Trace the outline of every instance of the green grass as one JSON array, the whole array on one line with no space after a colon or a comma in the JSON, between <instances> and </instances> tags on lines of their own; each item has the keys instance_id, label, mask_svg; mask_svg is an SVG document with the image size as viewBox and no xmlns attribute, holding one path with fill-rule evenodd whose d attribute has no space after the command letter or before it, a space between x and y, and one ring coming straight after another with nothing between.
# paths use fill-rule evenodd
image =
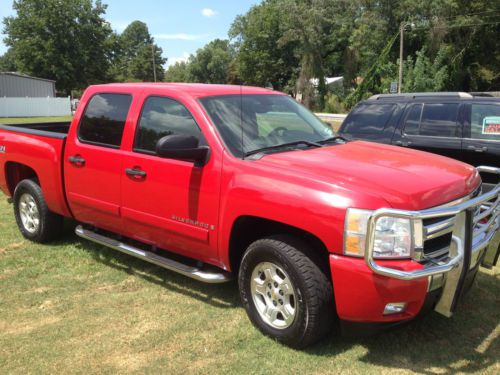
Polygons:
<instances>
[{"instance_id":1,"label":"green grass","mask_svg":"<svg viewBox=\"0 0 500 375\"><path fill-rule=\"evenodd\" d=\"M69 224L65 238L50 245L33 244L23 239L16 228L11 207L0 196L0 374L14 374L83 373L88 374L142 373L285 374L348 374L425 373L500 373L500 268L480 272L476 284L452 320L433 313L408 326L370 338L341 338L332 336L325 341L305 351L296 351L283 346L264 336L251 326L240 304L236 284L210 285L200 283L80 239L73 235Z\"/></svg>"},{"instance_id":2,"label":"green grass","mask_svg":"<svg viewBox=\"0 0 500 375\"><path fill-rule=\"evenodd\" d=\"M58 117L36 117L14 118L0 118L0 124L16 124L31 123L54 122L67 122L72 120L72 116L60 116Z\"/></svg>"}]
</instances>

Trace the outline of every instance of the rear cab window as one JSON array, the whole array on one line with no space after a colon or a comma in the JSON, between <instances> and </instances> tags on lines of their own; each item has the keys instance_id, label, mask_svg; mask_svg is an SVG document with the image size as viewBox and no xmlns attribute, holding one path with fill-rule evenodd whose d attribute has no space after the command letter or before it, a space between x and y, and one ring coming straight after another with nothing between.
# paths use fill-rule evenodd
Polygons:
<instances>
[{"instance_id":1,"label":"rear cab window","mask_svg":"<svg viewBox=\"0 0 500 375\"><path fill-rule=\"evenodd\" d=\"M458 118L459 107L459 103L418 103L412 105L408 111L404 123L404 133L407 135L414 135L440 137L461 137L460 127L457 122Z\"/></svg>"},{"instance_id":2,"label":"rear cab window","mask_svg":"<svg viewBox=\"0 0 500 375\"><path fill-rule=\"evenodd\" d=\"M83 143L87 143L112 148L120 148L126 120L133 96L129 94L101 93L93 96L90 100L80 121L78 129L78 139Z\"/></svg>"},{"instance_id":3,"label":"rear cab window","mask_svg":"<svg viewBox=\"0 0 500 375\"><path fill-rule=\"evenodd\" d=\"M351 112L342 125L342 133L354 134L361 133L379 133L383 131L396 108L397 104L393 103L361 103Z\"/></svg>"},{"instance_id":4,"label":"rear cab window","mask_svg":"<svg viewBox=\"0 0 500 375\"><path fill-rule=\"evenodd\" d=\"M500 141L500 104L491 104L487 103L481 104L476 104L471 104L470 125L470 138L475 139Z\"/></svg>"}]
</instances>

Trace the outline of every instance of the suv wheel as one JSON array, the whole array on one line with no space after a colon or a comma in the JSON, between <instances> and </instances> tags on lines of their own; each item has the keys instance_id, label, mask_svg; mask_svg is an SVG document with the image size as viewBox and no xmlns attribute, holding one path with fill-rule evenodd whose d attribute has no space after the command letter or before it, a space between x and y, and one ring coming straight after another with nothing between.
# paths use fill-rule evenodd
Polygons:
<instances>
[{"instance_id":1,"label":"suv wheel","mask_svg":"<svg viewBox=\"0 0 500 375\"><path fill-rule=\"evenodd\" d=\"M285 344L297 348L303 348L321 339L330 332L335 316L331 281L306 254L311 251L305 243L289 236L275 236L256 241L249 246L243 258L238 276L241 299L249 317L253 324L265 334L272 337Z\"/></svg>"}]
</instances>

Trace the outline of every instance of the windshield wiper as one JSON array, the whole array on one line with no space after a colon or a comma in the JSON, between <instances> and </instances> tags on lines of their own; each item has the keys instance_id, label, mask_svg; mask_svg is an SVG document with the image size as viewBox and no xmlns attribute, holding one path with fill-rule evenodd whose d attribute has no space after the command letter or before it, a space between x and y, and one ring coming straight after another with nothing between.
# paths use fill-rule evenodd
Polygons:
<instances>
[{"instance_id":1,"label":"windshield wiper","mask_svg":"<svg viewBox=\"0 0 500 375\"><path fill-rule=\"evenodd\" d=\"M272 146L265 147L246 152L244 157L246 157L263 152L275 150L286 147L301 145L304 145L314 147L321 147L323 146L319 143L308 141L303 140L299 140L299 141L290 142Z\"/></svg>"},{"instance_id":2,"label":"windshield wiper","mask_svg":"<svg viewBox=\"0 0 500 375\"><path fill-rule=\"evenodd\" d=\"M331 142L338 140L341 140L348 143L349 139L345 137L337 135L318 142L319 144L323 144Z\"/></svg>"}]
</instances>

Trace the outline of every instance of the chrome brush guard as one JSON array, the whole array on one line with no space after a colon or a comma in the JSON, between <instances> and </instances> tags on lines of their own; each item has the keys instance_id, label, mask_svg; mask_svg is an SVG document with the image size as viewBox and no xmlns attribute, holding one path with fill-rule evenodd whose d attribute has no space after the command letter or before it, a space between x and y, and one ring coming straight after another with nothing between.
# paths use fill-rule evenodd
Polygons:
<instances>
[{"instance_id":1,"label":"chrome brush guard","mask_svg":"<svg viewBox=\"0 0 500 375\"><path fill-rule=\"evenodd\" d=\"M487 267L491 267L496 264L499 255L500 199L500 184L497 184L488 192L459 200L443 206L419 211L410 211L384 208L374 211L368 220L365 259L366 264L377 274L403 280L412 280L427 277L430 284L433 277L439 277L443 280L443 293L434 310L447 316L451 316L462 293L468 271L477 267L480 261ZM410 219L413 227L413 259L423 265L421 269L410 271L403 271L379 265L374 259L374 245L376 222L380 217L390 217ZM431 240L441 238L449 241L441 251L426 253L425 244ZM500 168L480 166L478 172L500 174Z\"/></svg>"}]
</instances>

